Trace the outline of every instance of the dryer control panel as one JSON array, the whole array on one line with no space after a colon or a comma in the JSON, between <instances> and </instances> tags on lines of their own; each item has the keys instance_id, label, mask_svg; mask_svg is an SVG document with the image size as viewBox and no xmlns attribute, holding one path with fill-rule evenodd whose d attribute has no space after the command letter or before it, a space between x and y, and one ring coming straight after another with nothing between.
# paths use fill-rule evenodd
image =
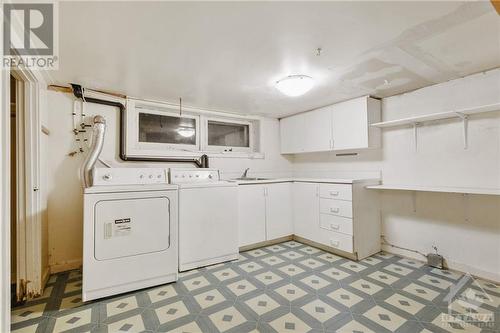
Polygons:
<instances>
[{"instance_id":1,"label":"dryer control panel","mask_svg":"<svg viewBox=\"0 0 500 333\"><path fill-rule=\"evenodd\" d=\"M153 184L168 184L167 169L159 168L95 168L93 174L93 185L130 185Z\"/></svg>"},{"instance_id":2,"label":"dryer control panel","mask_svg":"<svg viewBox=\"0 0 500 333\"><path fill-rule=\"evenodd\" d=\"M216 182L220 181L219 170L215 169L210 169L178 168L170 168L170 183L173 184L198 183L205 183Z\"/></svg>"}]
</instances>

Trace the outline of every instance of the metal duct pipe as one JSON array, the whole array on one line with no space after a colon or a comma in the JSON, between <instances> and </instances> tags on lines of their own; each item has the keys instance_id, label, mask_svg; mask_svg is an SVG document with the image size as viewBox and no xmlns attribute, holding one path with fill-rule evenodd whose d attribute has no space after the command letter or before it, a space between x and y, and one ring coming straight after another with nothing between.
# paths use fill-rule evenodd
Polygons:
<instances>
[{"instance_id":1,"label":"metal duct pipe","mask_svg":"<svg viewBox=\"0 0 500 333\"><path fill-rule=\"evenodd\" d=\"M106 127L106 122L104 117L98 115L93 118L93 127L92 140L89 152L86 157L84 161L83 165L81 169L81 175L83 182L85 188L92 186L92 171L98 159L103 147L105 133Z\"/></svg>"}]
</instances>

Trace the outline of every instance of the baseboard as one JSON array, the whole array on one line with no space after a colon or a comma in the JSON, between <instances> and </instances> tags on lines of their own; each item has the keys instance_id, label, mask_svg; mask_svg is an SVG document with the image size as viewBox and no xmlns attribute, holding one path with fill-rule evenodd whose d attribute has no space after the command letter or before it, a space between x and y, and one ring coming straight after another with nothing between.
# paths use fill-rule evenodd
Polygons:
<instances>
[{"instance_id":1,"label":"baseboard","mask_svg":"<svg viewBox=\"0 0 500 333\"><path fill-rule=\"evenodd\" d=\"M50 273L53 274L62 272L76 269L80 269L82 266L82 259L73 259L75 260L71 260L60 263L50 264L49 267Z\"/></svg>"},{"instance_id":2,"label":"baseboard","mask_svg":"<svg viewBox=\"0 0 500 333\"><path fill-rule=\"evenodd\" d=\"M492 282L499 283L500 281L500 274L484 271L473 267L469 265L448 260L445 259L445 267L451 271L454 271L461 274L465 274L468 273L475 277ZM384 245L383 244L382 249L384 252L419 261L425 264L426 262L422 260L422 257L412 252L398 249Z\"/></svg>"},{"instance_id":3,"label":"baseboard","mask_svg":"<svg viewBox=\"0 0 500 333\"><path fill-rule=\"evenodd\" d=\"M251 250L276 244L288 241L293 240L293 235L288 235L286 236L266 241L256 243L239 247L239 252L242 252Z\"/></svg>"},{"instance_id":4,"label":"baseboard","mask_svg":"<svg viewBox=\"0 0 500 333\"><path fill-rule=\"evenodd\" d=\"M301 237L302 236L293 235L293 239L301 243L312 246L331 253L356 261L358 260L356 252L355 254L351 253L345 252L329 246Z\"/></svg>"}]
</instances>

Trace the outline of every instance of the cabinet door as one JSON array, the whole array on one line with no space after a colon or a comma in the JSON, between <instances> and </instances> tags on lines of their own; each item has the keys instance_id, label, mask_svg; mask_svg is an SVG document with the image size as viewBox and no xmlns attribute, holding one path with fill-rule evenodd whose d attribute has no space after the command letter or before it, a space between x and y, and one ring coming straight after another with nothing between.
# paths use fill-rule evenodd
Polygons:
<instances>
[{"instance_id":1,"label":"cabinet door","mask_svg":"<svg viewBox=\"0 0 500 333\"><path fill-rule=\"evenodd\" d=\"M332 116L331 112L332 106L322 108L304 113L305 120L302 124L302 128L299 134L303 142L303 152L311 152L328 151L332 149L331 142L332 144Z\"/></svg>"},{"instance_id":2,"label":"cabinet door","mask_svg":"<svg viewBox=\"0 0 500 333\"><path fill-rule=\"evenodd\" d=\"M270 240L286 236L293 235L292 194L292 183L277 183L275 184L266 184L266 218L267 240Z\"/></svg>"},{"instance_id":3,"label":"cabinet door","mask_svg":"<svg viewBox=\"0 0 500 333\"><path fill-rule=\"evenodd\" d=\"M298 153L303 151L303 137L301 132L304 130L304 124L305 122L303 114L287 117L280 120L280 131L281 149L281 153L285 154L294 153Z\"/></svg>"},{"instance_id":4,"label":"cabinet door","mask_svg":"<svg viewBox=\"0 0 500 333\"><path fill-rule=\"evenodd\" d=\"M332 124L333 146L334 150L354 149L363 148L368 148L368 129L367 106L367 97L363 97L333 105L332 110Z\"/></svg>"},{"instance_id":5,"label":"cabinet door","mask_svg":"<svg viewBox=\"0 0 500 333\"><path fill-rule=\"evenodd\" d=\"M320 227L319 220L319 208L320 210L319 201L319 185L312 183L303 183L297 182L293 184L293 210L294 232L295 235L314 241L316 239L315 235L319 232Z\"/></svg>"},{"instance_id":6,"label":"cabinet door","mask_svg":"<svg viewBox=\"0 0 500 333\"><path fill-rule=\"evenodd\" d=\"M264 186L260 185L240 185L238 188L238 201L239 247L244 246L264 241L266 240L265 201L264 190Z\"/></svg>"}]
</instances>

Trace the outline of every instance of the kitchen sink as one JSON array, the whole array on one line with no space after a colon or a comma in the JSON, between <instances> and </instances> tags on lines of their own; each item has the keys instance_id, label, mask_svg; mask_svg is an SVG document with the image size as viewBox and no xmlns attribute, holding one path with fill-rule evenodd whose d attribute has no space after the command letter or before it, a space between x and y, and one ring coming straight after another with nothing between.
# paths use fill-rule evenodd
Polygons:
<instances>
[{"instance_id":1,"label":"kitchen sink","mask_svg":"<svg viewBox=\"0 0 500 333\"><path fill-rule=\"evenodd\" d=\"M269 180L270 178L251 177L239 177L241 178L235 178L234 180L244 181L248 181L265 180Z\"/></svg>"}]
</instances>

